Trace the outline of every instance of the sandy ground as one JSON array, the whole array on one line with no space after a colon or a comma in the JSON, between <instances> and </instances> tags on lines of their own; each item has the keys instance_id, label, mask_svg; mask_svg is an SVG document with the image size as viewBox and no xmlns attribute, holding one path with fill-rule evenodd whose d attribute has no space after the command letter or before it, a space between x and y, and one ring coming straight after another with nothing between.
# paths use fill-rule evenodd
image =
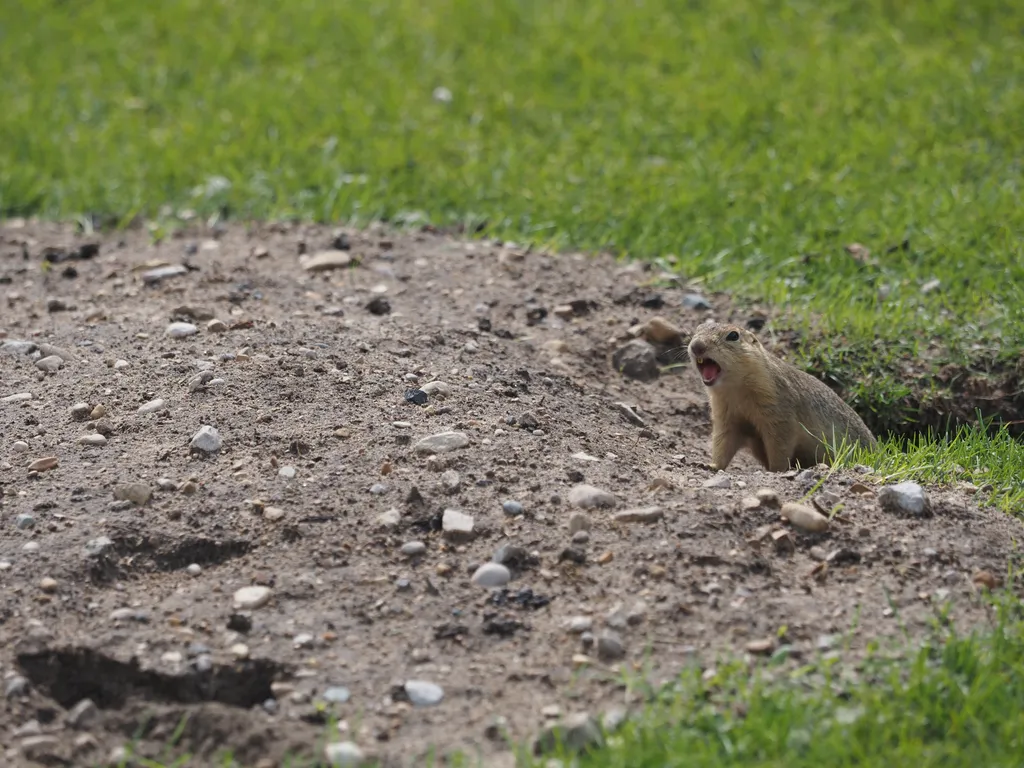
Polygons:
<instances>
[{"instance_id":1,"label":"sandy ground","mask_svg":"<svg viewBox=\"0 0 1024 768\"><path fill-rule=\"evenodd\" d=\"M285 224L195 229L153 245L144 230L89 237L55 224L8 222L0 231L0 678L0 744L6 765L106 765L132 737L143 754L156 757L187 714L177 747L203 766L229 748L240 765L277 766L286 752L322 758L325 737L391 765L419 765L428 749L482 756L484 765L514 765L508 741L527 743L545 727L576 712L600 717L637 708L640 698L623 684L623 670L658 685L693 663L711 667L723 651L762 659L782 648L793 666L829 653L856 659L869 640L925 636L941 602L963 628L990 620L977 585L1005 571L1021 524L973 503L969 488L928 488L933 514L924 518L882 511L876 479L852 471L826 477L819 503L845 505L825 534L801 533L782 520L766 489L784 502L799 500L824 472L768 474L742 453L723 478L708 470L710 426L703 387L681 348L691 327L709 317L745 323L762 311L696 292L649 267L600 257L523 252L513 244L467 243L431 232L353 231ZM327 258L335 268L308 269L312 255L342 246Z\"/></svg>"}]
</instances>

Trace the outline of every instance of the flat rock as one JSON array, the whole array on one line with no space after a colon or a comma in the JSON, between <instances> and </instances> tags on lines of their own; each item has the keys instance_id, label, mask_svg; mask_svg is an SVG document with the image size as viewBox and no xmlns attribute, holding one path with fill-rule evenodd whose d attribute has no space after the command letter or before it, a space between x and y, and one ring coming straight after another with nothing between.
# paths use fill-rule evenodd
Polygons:
<instances>
[{"instance_id":1,"label":"flat rock","mask_svg":"<svg viewBox=\"0 0 1024 768\"><path fill-rule=\"evenodd\" d=\"M195 335L198 331L198 327L192 323L184 322L174 322L169 324L165 330L165 335L172 338L186 338Z\"/></svg>"},{"instance_id":2,"label":"flat rock","mask_svg":"<svg viewBox=\"0 0 1024 768\"><path fill-rule=\"evenodd\" d=\"M150 499L152 495L152 489L147 485L143 483L127 483L115 486L113 493L115 500L126 500L140 506L145 505Z\"/></svg>"},{"instance_id":3,"label":"flat rock","mask_svg":"<svg viewBox=\"0 0 1024 768\"><path fill-rule=\"evenodd\" d=\"M45 457L32 461L27 469L30 471L41 472L50 470L56 468L59 464L57 457Z\"/></svg>"},{"instance_id":4,"label":"flat rock","mask_svg":"<svg viewBox=\"0 0 1024 768\"><path fill-rule=\"evenodd\" d=\"M426 383L419 388L429 396L439 399L445 399L451 395L451 387L445 382L439 380L435 380Z\"/></svg>"},{"instance_id":5,"label":"flat rock","mask_svg":"<svg viewBox=\"0 0 1024 768\"><path fill-rule=\"evenodd\" d=\"M326 744L324 748L324 756L327 764L333 768L356 768L366 764L366 760L363 750L351 740Z\"/></svg>"},{"instance_id":6,"label":"flat rock","mask_svg":"<svg viewBox=\"0 0 1024 768\"><path fill-rule=\"evenodd\" d=\"M469 443L469 438L465 433L454 431L448 431L426 437L417 442L414 448L415 452L422 454L439 454L467 447Z\"/></svg>"},{"instance_id":7,"label":"flat rock","mask_svg":"<svg viewBox=\"0 0 1024 768\"><path fill-rule=\"evenodd\" d=\"M433 706L438 704L443 700L444 692L441 686L431 682L418 680L408 680L404 685L404 689L410 701L414 706L421 707Z\"/></svg>"},{"instance_id":8,"label":"flat rock","mask_svg":"<svg viewBox=\"0 0 1024 768\"><path fill-rule=\"evenodd\" d=\"M141 405L137 410L137 414L147 414L159 412L166 409L166 402L162 399L158 398Z\"/></svg>"},{"instance_id":9,"label":"flat rock","mask_svg":"<svg viewBox=\"0 0 1024 768\"><path fill-rule=\"evenodd\" d=\"M882 509L886 512L916 516L930 516L932 512L930 500L924 490L919 484L912 482L904 482L898 484L884 487L878 491L877 498Z\"/></svg>"},{"instance_id":10,"label":"flat rock","mask_svg":"<svg viewBox=\"0 0 1024 768\"><path fill-rule=\"evenodd\" d=\"M487 562L478 567L471 578L472 583L480 587L491 588L504 587L511 579L511 574L508 568L501 564L494 562Z\"/></svg>"},{"instance_id":11,"label":"flat rock","mask_svg":"<svg viewBox=\"0 0 1024 768\"><path fill-rule=\"evenodd\" d=\"M91 434L84 435L78 438L78 443L85 446L90 446L97 447L104 446L108 442L106 437L99 433L89 433Z\"/></svg>"},{"instance_id":12,"label":"flat rock","mask_svg":"<svg viewBox=\"0 0 1024 768\"><path fill-rule=\"evenodd\" d=\"M715 475L703 482L703 488L727 489L732 487L732 480L731 476L719 470Z\"/></svg>"},{"instance_id":13,"label":"flat rock","mask_svg":"<svg viewBox=\"0 0 1024 768\"><path fill-rule=\"evenodd\" d=\"M788 502L782 505L781 514L784 518L788 519L794 527L805 532L820 533L828 530L830 520L813 508L796 502Z\"/></svg>"},{"instance_id":14,"label":"flat rock","mask_svg":"<svg viewBox=\"0 0 1024 768\"><path fill-rule=\"evenodd\" d=\"M578 484L571 489L568 496L568 500L571 505L584 508L614 508L617 503L616 497L609 492L587 484Z\"/></svg>"},{"instance_id":15,"label":"flat rock","mask_svg":"<svg viewBox=\"0 0 1024 768\"><path fill-rule=\"evenodd\" d=\"M663 518L663 512L661 508L656 506L649 507L629 509L618 512L613 515L613 521L621 523L653 523Z\"/></svg>"},{"instance_id":16,"label":"flat rock","mask_svg":"<svg viewBox=\"0 0 1024 768\"><path fill-rule=\"evenodd\" d=\"M182 265L167 265L142 272L140 276L143 282L148 285L154 285L164 280L186 274L188 270Z\"/></svg>"},{"instance_id":17,"label":"flat rock","mask_svg":"<svg viewBox=\"0 0 1024 768\"><path fill-rule=\"evenodd\" d=\"M63 367L64 363L63 359L56 355L52 355L40 359L35 364L36 368L45 372L55 372L59 370Z\"/></svg>"},{"instance_id":18,"label":"flat rock","mask_svg":"<svg viewBox=\"0 0 1024 768\"><path fill-rule=\"evenodd\" d=\"M350 252L346 251L332 249L319 252L310 257L303 265L304 270L310 272L320 272L349 267L357 262Z\"/></svg>"},{"instance_id":19,"label":"flat rock","mask_svg":"<svg viewBox=\"0 0 1024 768\"><path fill-rule=\"evenodd\" d=\"M466 541L473 538L474 532L474 521L472 516L453 509L445 509L442 516L442 530L445 538L451 541Z\"/></svg>"},{"instance_id":20,"label":"flat rock","mask_svg":"<svg viewBox=\"0 0 1024 768\"><path fill-rule=\"evenodd\" d=\"M266 605L270 600L272 594L270 588L263 586L247 586L239 589L234 593L234 607L238 610L252 610L260 608Z\"/></svg>"}]
</instances>

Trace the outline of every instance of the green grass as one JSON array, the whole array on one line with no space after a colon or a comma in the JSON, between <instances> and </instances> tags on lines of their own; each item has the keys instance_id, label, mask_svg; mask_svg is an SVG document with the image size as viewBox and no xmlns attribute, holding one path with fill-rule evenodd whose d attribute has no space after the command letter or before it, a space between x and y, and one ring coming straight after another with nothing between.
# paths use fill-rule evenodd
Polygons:
<instances>
[{"instance_id":1,"label":"green grass","mask_svg":"<svg viewBox=\"0 0 1024 768\"><path fill-rule=\"evenodd\" d=\"M770 664L753 675L744 664L725 664L706 680L696 671L687 675L634 722L609 739L607 748L579 762L579 768L718 768L722 766L777 768L864 766L997 768L1024 765L1024 629L1019 602L1001 601L994 631L957 636L943 627L943 614L937 614L934 636L916 650L893 654L877 647L856 670L839 660L843 653L813 659L798 667Z\"/></svg>"},{"instance_id":2,"label":"green grass","mask_svg":"<svg viewBox=\"0 0 1024 768\"><path fill-rule=\"evenodd\" d=\"M1024 322L1024 210L1020 189L1024 104L1024 5L1005 1L659 0L604 4L574 0L295 2L180 0L152 8L126 0L74 4L18 0L0 8L0 69L4 76L0 131L0 214L87 215L117 221L181 208L243 217L290 216L336 221L424 217L439 224L463 223L503 237L659 259L693 279L787 309L786 322L808 334L799 359L836 377L875 425L897 427L915 414L903 407L909 392L934 389L930 374L947 362L979 372L1017 366ZM870 247L875 263L862 267L843 250L854 241ZM437 87L451 91L450 103L433 98Z\"/></svg>"},{"instance_id":3,"label":"green grass","mask_svg":"<svg viewBox=\"0 0 1024 768\"><path fill-rule=\"evenodd\" d=\"M289 217L348 222L424 220L553 247L591 249L656 260L706 288L729 290L742 301L766 301L782 313L774 328L797 330L796 362L839 380L849 399L877 425L899 428L932 398L950 397L934 374L947 363L995 383L1021 369L1024 326L1024 205L1021 198L1024 98L1024 3L869 0L651 0L345 1L178 0L153 6L128 0L81 3L11 0L0 5L0 216L35 215L126 223L137 215L169 221L187 209L204 216ZM1023 644L1019 622L985 640L957 640L840 701L794 688L751 689L742 674L722 682L735 693L720 706L693 687L589 765L704 765L884 764L1020 765ZM847 457L869 463L885 477L991 484L979 496L1017 513L1024 502L1024 450L1008 433L968 429L952 435L883 442L875 452ZM843 248L854 241L870 248L872 262L860 265ZM866 714L844 725L834 717L840 706ZM657 718L684 718L688 726L665 730ZM729 701L746 701L746 717L729 715Z\"/></svg>"}]
</instances>

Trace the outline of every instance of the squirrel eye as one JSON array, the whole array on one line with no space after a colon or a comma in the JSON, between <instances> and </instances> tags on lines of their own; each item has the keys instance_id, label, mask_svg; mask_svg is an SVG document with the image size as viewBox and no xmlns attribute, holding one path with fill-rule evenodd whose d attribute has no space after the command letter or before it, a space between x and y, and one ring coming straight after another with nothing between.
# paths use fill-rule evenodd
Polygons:
<instances>
[{"instance_id":1,"label":"squirrel eye","mask_svg":"<svg viewBox=\"0 0 1024 768\"><path fill-rule=\"evenodd\" d=\"M726 335L726 341L735 341L739 340L739 333L736 331L732 331Z\"/></svg>"}]
</instances>

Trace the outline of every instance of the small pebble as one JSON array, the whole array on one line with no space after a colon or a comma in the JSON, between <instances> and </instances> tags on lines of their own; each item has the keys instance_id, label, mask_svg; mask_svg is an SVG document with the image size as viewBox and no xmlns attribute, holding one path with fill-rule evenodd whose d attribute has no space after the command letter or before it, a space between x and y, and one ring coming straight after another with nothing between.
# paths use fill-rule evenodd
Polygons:
<instances>
[{"instance_id":1,"label":"small pebble","mask_svg":"<svg viewBox=\"0 0 1024 768\"><path fill-rule=\"evenodd\" d=\"M207 454L211 454L219 452L222 446L222 440L217 430L213 427L208 425L203 425L192 438L190 442L190 448L192 452L199 452Z\"/></svg>"},{"instance_id":2,"label":"small pebble","mask_svg":"<svg viewBox=\"0 0 1024 768\"><path fill-rule=\"evenodd\" d=\"M433 706L440 703L444 695L443 689L439 686L428 681L410 680L404 684L404 689L410 701L414 706L421 707Z\"/></svg>"},{"instance_id":3,"label":"small pebble","mask_svg":"<svg viewBox=\"0 0 1024 768\"><path fill-rule=\"evenodd\" d=\"M477 586L488 588L497 588L505 585L511 580L511 574L507 567L495 562L488 562L478 567L470 580Z\"/></svg>"},{"instance_id":4,"label":"small pebble","mask_svg":"<svg viewBox=\"0 0 1024 768\"><path fill-rule=\"evenodd\" d=\"M731 476L723 472L720 471L704 482L703 487L707 488L724 489L731 488L733 483Z\"/></svg>"},{"instance_id":5,"label":"small pebble","mask_svg":"<svg viewBox=\"0 0 1024 768\"><path fill-rule=\"evenodd\" d=\"M617 498L612 494L589 484L578 484L571 489L568 496L569 503L574 506L584 508L613 508L617 503Z\"/></svg>"},{"instance_id":6,"label":"small pebble","mask_svg":"<svg viewBox=\"0 0 1024 768\"><path fill-rule=\"evenodd\" d=\"M328 765L334 768L356 768L365 764L365 755L358 745L351 741L327 743L324 748L324 755Z\"/></svg>"},{"instance_id":7,"label":"small pebble","mask_svg":"<svg viewBox=\"0 0 1024 768\"><path fill-rule=\"evenodd\" d=\"M197 577L201 575L202 571L202 567L196 563L192 563L185 568L186 572L189 576L193 577Z\"/></svg>"},{"instance_id":8,"label":"small pebble","mask_svg":"<svg viewBox=\"0 0 1024 768\"><path fill-rule=\"evenodd\" d=\"M423 555L427 549L426 545L420 541L410 541L402 545L401 550L402 554L408 557L413 557Z\"/></svg>"},{"instance_id":9,"label":"small pebble","mask_svg":"<svg viewBox=\"0 0 1024 768\"><path fill-rule=\"evenodd\" d=\"M48 593L52 593L56 591L58 587L58 582L54 579L50 577L44 577L39 584L41 590Z\"/></svg>"},{"instance_id":10,"label":"small pebble","mask_svg":"<svg viewBox=\"0 0 1024 768\"><path fill-rule=\"evenodd\" d=\"M60 357L56 355L51 355L38 360L34 365L40 370L49 373L55 372L61 369L64 364L64 360Z\"/></svg>"},{"instance_id":11,"label":"small pebble","mask_svg":"<svg viewBox=\"0 0 1024 768\"><path fill-rule=\"evenodd\" d=\"M328 686L323 692L320 697L324 701L332 703L344 704L349 701L351 694L349 689L343 686Z\"/></svg>"},{"instance_id":12,"label":"small pebble","mask_svg":"<svg viewBox=\"0 0 1024 768\"><path fill-rule=\"evenodd\" d=\"M137 413L141 415L160 412L166 409L166 402L162 399L158 398L144 404L137 409Z\"/></svg>"},{"instance_id":13,"label":"small pebble","mask_svg":"<svg viewBox=\"0 0 1024 768\"><path fill-rule=\"evenodd\" d=\"M28 468L29 471L41 472L50 470L56 468L59 463L57 457L46 457L35 460L31 463Z\"/></svg>"},{"instance_id":14,"label":"small pebble","mask_svg":"<svg viewBox=\"0 0 1024 768\"><path fill-rule=\"evenodd\" d=\"M507 500L502 503L502 508L505 514L509 516L518 516L524 514L524 507L520 502L513 500Z\"/></svg>"},{"instance_id":15,"label":"small pebble","mask_svg":"<svg viewBox=\"0 0 1024 768\"><path fill-rule=\"evenodd\" d=\"M12 451L16 453L23 453L28 452L30 448L29 444L23 441L15 441L11 447Z\"/></svg>"},{"instance_id":16,"label":"small pebble","mask_svg":"<svg viewBox=\"0 0 1024 768\"><path fill-rule=\"evenodd\" d=\"M234 605L237 610L253 610L264 606L270 601L271 595L271 591L268 587L260 586L249 586L238 589L234 594Z\"/></svg>"},{"instance_id":17,"label":"small pebble","mask_svg":"<svg viewBox=\"0 0 1024 768\"><path fill-rule=\"evenodd\" d=\"M886 512L908 514L914 516L930 516L932 511L929 498L921 486L913 482L904 482L898 484L884 487L879 490L877 496L881 508Z\"/></svg>"},{"instance_id":18,"label":"small pebble","mask_svg":"<svg viewBox=\"0 0 1024 768\"><path fill-rule=\"evenodd\" d=\"M414 447L415 453L426 454L438 454L448 452L467 447L469 443L469 437L463 432L449 431L429 436L420 440Z\"/></svg>"},{"instance_id":19,"label":"small pebble","mask_svg":"<svg viewBox=\"0 0 1024 768\"><path fill-rule=\"evenodd\" d=\"M27 530L35 526L36 519L31 515L26 513L18 514L15 521L17 530Z\"/></svg>"},{"instance_id":20,"label":"small pebble","mask_svg":"<svg viewBox=\"0 0 1024 768\"><path fill-rule=\"evenodd\" d=\"M85 446L98 447L104 446L108 442L106 437L99 433L92 433L79 437L78 443Z\"/></svg>"},{"instance_id":21,"label":"small pebble","mask_svg":"<svg viewBox=\"0 0 1024 768\"><path fill-rule=\"evenodd\" d=\"M182 322L175 322L168 325L165 331L166 335L172 338L184 338L192 336L198 333L198 327L192 323Z\"/></svg>"}]
</instances>

